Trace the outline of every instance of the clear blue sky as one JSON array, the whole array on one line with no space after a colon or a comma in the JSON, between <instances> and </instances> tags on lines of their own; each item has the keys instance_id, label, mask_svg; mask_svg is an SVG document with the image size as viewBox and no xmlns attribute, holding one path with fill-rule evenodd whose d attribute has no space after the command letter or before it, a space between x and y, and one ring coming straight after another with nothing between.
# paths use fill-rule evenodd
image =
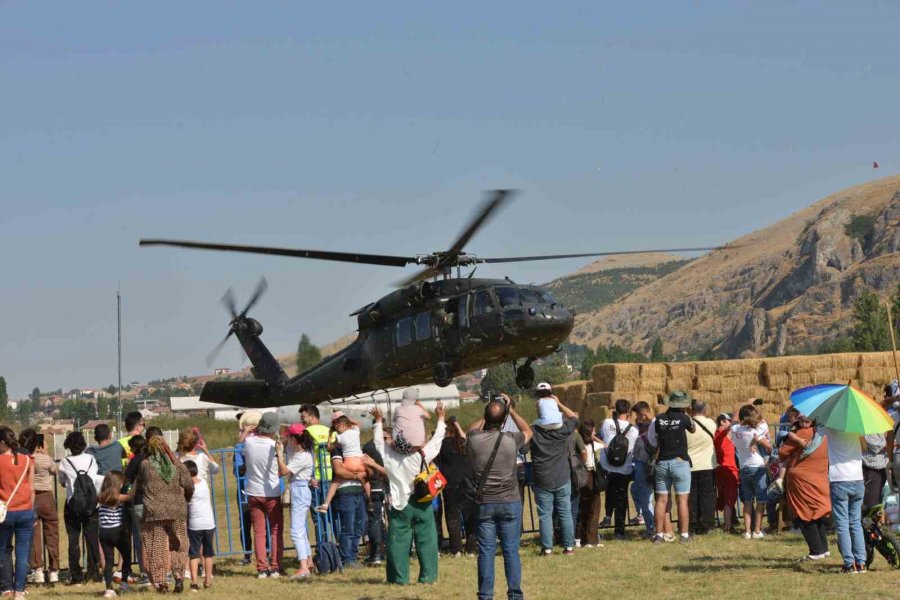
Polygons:
<instances>
[{"instance_id":1,"label":"clear blue sky","mask_svg":"<svg viewBox=\"0 0 900 600\"><path fill-rule=\"evenodd\" d=\"M777 220L835 190L898 171L900 156L900 8L887 2L431 3L77 3L5 3L0 9L0 169L0 270L2 274L0 368L15 398L40 388L105 386L116 380L115 290L119 282L124 296L125 381L205 372L204 356L225 332L227 319L217 300L231 284L244 299L262 274L271 289L254 314L267 327L263 338L277 354L290 351L303 331L322 344L355 329L349 312L389 291L405 270L136 246L146 236L405 254L444 249L470 214L483 189L516 187L524 194L470 244L470 251L489 256L723 243ZM542 282L576 269L585 261L560 261L479 269L479 274ZM240 351L236 344L223 351L220 364L239 367Z\"/></svg>"}]
</instances>

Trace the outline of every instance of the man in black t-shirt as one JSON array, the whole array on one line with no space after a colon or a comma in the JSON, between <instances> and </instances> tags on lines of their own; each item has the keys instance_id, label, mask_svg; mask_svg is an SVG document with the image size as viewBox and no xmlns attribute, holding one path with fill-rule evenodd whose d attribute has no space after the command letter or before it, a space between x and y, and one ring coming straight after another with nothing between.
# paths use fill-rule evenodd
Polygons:
<instances>
[{"instance_id":1,"label":"man in black t-shirt","mask_svg":"<svg viewBox=\"0 0 900 600\"><path fill-rule=\"evenodd\" d=\"M656 533L653 542L675 541L667 511L670 487L674 487L676 497L679 529L682 542L689 542L689 496L691 485L691 465L687 449L687 432L695 432L695 426L691 418L683 410L691 405L691 398L686 392L674 391L666 397L665 402L669 408L666 412L659 414L651 423L648 430L648 442L658 449L655 480L656 502Z\"/></svg>"},{"instance_id":2,"label":"man in black t-shirt","mask_svg":"<svg viewBox=\"0 0 900 600\"><path fill-rule=\"evenodd\" d=\"M562 426L555 429L549 429L535 423L531 445L532 471L532 489L538 514L542 556L552 554L554 538L553 533L553 515L558 515L561 540L564 548L564 554L572 554L574 550L574 523L571 510L571 471L568 448L571 436L576 431L578 423L578 415L559 401L556 397L552 396L563 416Z\"/></svg>"}]
</instances>

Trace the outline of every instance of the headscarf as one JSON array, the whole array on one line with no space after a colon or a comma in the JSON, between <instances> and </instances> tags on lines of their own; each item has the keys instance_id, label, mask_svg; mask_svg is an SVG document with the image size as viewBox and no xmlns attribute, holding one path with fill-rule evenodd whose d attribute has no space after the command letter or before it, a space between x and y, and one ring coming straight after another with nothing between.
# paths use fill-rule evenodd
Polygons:
<instances>
[{"instance_id":1,"label":"headscarf","mask_svg":"<svg viewBox=\"0 0 900 600\"><path fill-rule=\"evenodd\" d=\"M147 449L148 453L148 460L153 468L157 471L165 483L170 483L174 476L175 472L175 467L169 456L168 446L162 436L155 436L148 441Z\"/></svg>"}]
</instances>

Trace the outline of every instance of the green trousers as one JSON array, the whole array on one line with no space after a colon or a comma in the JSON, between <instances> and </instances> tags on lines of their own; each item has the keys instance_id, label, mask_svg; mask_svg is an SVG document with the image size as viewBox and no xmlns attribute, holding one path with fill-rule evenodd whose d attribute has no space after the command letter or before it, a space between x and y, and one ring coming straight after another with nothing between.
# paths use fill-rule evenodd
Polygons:
<instances>
[{"instance_id":1,"label":"green trousers","mask_svg":"<svg viewBox=\"0 0 900 600\"><path fill-rule=\"evenodd\" d=\"M418 583L434 583L438 576L438 537L431 503L410 502L401 512L391 507L386 546L387 569L387 582L393 584L407 584L409 580L409 572L410 554L413 540L415 540L420 569Z\"/></svg>"}]
</instances>

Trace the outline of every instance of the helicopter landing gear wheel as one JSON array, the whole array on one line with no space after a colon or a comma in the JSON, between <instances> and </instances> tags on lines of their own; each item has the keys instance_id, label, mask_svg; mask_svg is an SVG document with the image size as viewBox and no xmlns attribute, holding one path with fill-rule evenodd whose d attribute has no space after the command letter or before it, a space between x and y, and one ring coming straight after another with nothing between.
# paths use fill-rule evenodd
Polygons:
<instances>
[{"instance_id":1,"label":"helicopter landing gear wheel","mask_svg":"<svg viewBox=\"0 0 900 600\"><path fill-rule=\"evenodd\" d=\"M528 389L534 387L535 377L535 373L533 368L531 365L531 359L529 359L521 366L516 368L516 384L521 389Z\"/></svg>"},{"instance_id":2,"label":"helicopter landing gear wheel","mask_svg":"<svg viewBox=\"0 0 900 600\"><path fill-rule=\"evenodd\" d=\"M433 377L434 383L440 387L445 387L451 385L454 375L452 365L448 362L442 361L434 364L433 369Z\"/></svg>"}]
</instances>

